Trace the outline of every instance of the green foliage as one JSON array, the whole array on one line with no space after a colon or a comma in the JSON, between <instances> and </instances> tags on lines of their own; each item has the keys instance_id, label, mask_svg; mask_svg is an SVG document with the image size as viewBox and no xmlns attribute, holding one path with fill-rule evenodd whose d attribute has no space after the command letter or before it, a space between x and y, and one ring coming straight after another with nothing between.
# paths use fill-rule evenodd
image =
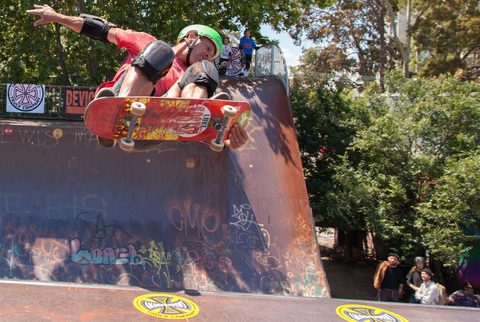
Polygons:
<instances>
[{"instance_id":1,"label":"green foliage","mask_svg":"<svg viewBox=\"0 0 480 322\"><path fill-rule=\"evenodd\" d=\"M451 263L460 249L466 247L469 240L461 228L480 220L477 201L469 196L477 194L480 188L478 178L478 149L480 118L480 86L472 83L462 83L451 78L408 80L393 74L387 81L387 93L382 93L375 85L364 92L358 103L371 110L370 124L357 128L356 135L343 158L343 162L336 167L334 176L337 213L341 213L358 229L366 227L391 248L410 254L420 245L446 263ZM457 179L464 184L452 185ZM455 206L446 200L455 200ZM439 220L446 225L438 227ZM449 213L453 215L446 220Z\"/></svg>"},{"instance_id":2,"label":"green foliage","mask_svg":"<svg viewBox=\"0 0 480 322\"><path fill-rule=\"evenodd\" d=\"M442 1L419 0L413 1L414 9L419 14L412 28L412 32L418 50L429 53L423 63L424 67L421 71L421 75L436 75L448 73L453 74L457 73L461 76L472 76L469 70L468 59L478 52L480 40L480 3L476 0L458 0ZM477 73L474 78L478 77Z\"/></svg>"},{"instance_id":3,"label":"green foliage","mask_svg":"<svg viewBox=\"0 0 480 322\"><path fill-rule=\"evenodd\" d=\"M0 34L2 45L0 49L0 61L2 61L0 79L2 83L12 82L37 83L60 85L76 84L81 85L92 85L100 83L107 76L113 75L120 59L124 54L116 49L114 45L100 44L88 38L80 36L67 28L52 24L37 28L33 28L34 17L26 14L26 10L33 8L34 1L12 1L6 0L0 6ZM81 12L80 8L84 7L97 14L102 12L92 4L88 5L80 1L54 1L50 5L60 12L70 15L77 15Z\"/></svg>"},{"instance_id":4,"label":"green foliage","mask_svg":"<svg viewBox=\"0 0 480 322\"><path fill-rule=\"evenodd\" d=\"M451 77L441 77L437 79L406 79L398 73L387 74L384 91L372 82L361 94L342 88L345 83L314 76L309 72L313 67L305 59L301 68L294 69L291 91L291 100L295 117L307 185L316 221L323 227L334 227L344 230L368 230L389 249L394 249L404 254L416 254L427 251L437 260L447 265L452 264L461 250L468 249L476 239L467 230L480 226L480 150L478 146L480 139L480 84L461 82Z\"/></svg>"},{"instance_id":5,"label":"green foliage","mask_svg":"<svg viewBox=\"0 0 480 322\"><path fill-rule=\"evenodd\" d=\"M355 65L354 59L350 58L342 51L331 47L323 49L317 46L305 50L301 58L301 64L298 66L292 67L292 73L297 81L301 81L310 85L313 85L317 83L335 83L337 87L346 87L348 88L355 87L355 83L349 76L354 70L353 66Z\"/></svg>"},{"instance_id":6,"label":"green foliage","mask_svg":"<svg viewBox=\"0 0 480 322\"><path fill-rule=\"evenodd\" d=\"M411 1L412 5L410 27L405 32L395 35L397 24L406 11L407 0L337 0L326 8L305 8L294 28L290 29L291 34L298 42L303 36L317 44L317 55L313 56L309 53L305 53L304 59L314 59L318 62L316 71L323 73L345 74L357 81L359 87L376 78L382 84L384 73L398 68L403 64L409 64L411 69L423 76L435 76L443 74L450 74L464 80L477 80L479 75L478 59L480 38L480 3L476 0L453 0L445 1L417 0Z\"/></svg>"},{"instance_id":7,"label":"green foliage","mask_svg":"<svg viewBox=\"0 0 480 322\"><path fill-rule=\"evenodd\" d=\"M423 236L422 242L425 248L430 249L433 256L442 259L447 265L453 265L458 255L473 248L479 241L478 231L480 224L480 151L476 151L469 156L462 158L452 157L447 159L443 174L434 187L427 189L429 196L424 202L419 203L417 207L418 219L415 226Z\"/></svg>"},{"instance_id":8,"label":"green foliage","mask_svg":"<svg viewBox=\"0 0 480 322\"><path fill-rule=\"evenodd\" d=\"M386 23L387 19L385 9L381 1L373 1L340 0L332 2L329 8L317 8L313 10L304 10L296 25L296 29L291 31L291 35L298 40L304 33L306 38L317 44L316 53L306 52L303 58L307 60L316 60L316 66L315 71L321 73L329 73L333 72L337 75L344 75L357 82L360 86L375 79L377 73L383 74L384 70L393 69L398 55L392 40L387 34Z\"/></svg>"},{"instance_id":9,"label":"green foliage","mask_svg":"<svg viewBox=\"0 0 480 322\"><path fill-rule=\"evenodd\" d=\"M351 126L349 118L352 114L348 100L343 94L343 90L339 88L333 88L319 78L312 80L302 74L295 74L291 84L290 99L292 105L301 153L304 172L312 209L315 214L322 213L322 224L333 223L339 217L334 208L330 209L329 207L333 186L332 177L334 173L333 168L351 141L354 130Z\"/></svg>"}]
</instances>

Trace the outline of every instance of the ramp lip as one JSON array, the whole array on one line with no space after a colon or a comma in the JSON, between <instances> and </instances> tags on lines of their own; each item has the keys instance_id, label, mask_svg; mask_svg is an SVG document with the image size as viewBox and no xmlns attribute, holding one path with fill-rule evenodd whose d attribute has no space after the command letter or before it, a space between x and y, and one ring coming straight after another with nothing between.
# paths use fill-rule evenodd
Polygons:
<instances>
[{"instance_id":1,"label":"ramp lip","mask_svg":"<svg viewBox=\"0 0 480 322\"><path fill-rule=\"evenodd\" d=\"M218 291L202 291L186 289L168 289L146 288L135 286L125 286L102 284L88 284L71 282L41 281L17 280L6 280L0 279L0 286L3 285L42 286L55 288L70 288L93 289L109 289L113 290L139 292L137 291L150 292L181 293L186 295L197 296L207 295L210 296L235 297L241 296L242 297L256 297L276 299L301 300L310 300L314 301L319 300L327 300L332 298L300 296L279 294L278 295L272 294L238 292ZM200 295L190 295L195 291Z\"/></svg>"},{"instance_id":2,"label":"ramp lip","mask_svg":"<svg viewBox=\"0 0 480 322\"><path fill-rule=\"evenodd\" d=\"M37 281L15 280L6 280L0 279L0 285L6 284L7 285L42 286L51 287L60 287L75 288L98 289L104 289L125 290L129 290L133 291L146 290L145 288L134 286L124 286L101 284L88 284L69 282L58 282L54 281L50 282L42 281Z\"/></svg>"},{"instance_id":3,"label":"ramp lip","mask_svg":"<svg viewBox=\"0 0 480 322\"><path fill-rule=\"evenodd\" d=\"M9 119L0 119L0 126L5 125L18 126L41 127L47 127L60 126L63 128L84 128L83 121L79 120L31 120Z\"/></svg>"}]
</instances>

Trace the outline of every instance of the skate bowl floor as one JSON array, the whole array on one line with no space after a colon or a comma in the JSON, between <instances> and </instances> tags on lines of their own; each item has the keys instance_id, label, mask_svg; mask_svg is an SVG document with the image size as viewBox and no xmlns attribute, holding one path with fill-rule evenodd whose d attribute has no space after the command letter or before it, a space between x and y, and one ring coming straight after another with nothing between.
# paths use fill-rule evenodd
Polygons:
<instances>
[{"instance_id":1,"label":"skate bowl floor","mask_svg":"<svg viewBox=\"0 0 480 322\"><path fill-rule=\"evenodd\" d=\"M222 292L173 291L150 290L133 287L82 286L77 284L59 283L41 283L1 281L0 321L148 321L173 319L191 321L310 321L323 321L327 322L340 321L412 321L434 321L438 322L467 321L471 322L480 321L480 310L467 308L433 306L324 298L313 298ZM141 309L134 305L135 298L147 295L151 298L155 298L155 303L163 304L162 308L145 306ZM184 298L196 304L195 312L179 305ZM182 318L178 316L187 314L192 316ZM154 315L145 312L150 310ZM164 301L170 297L171 301Z\"/></svg>"}]
</instances>

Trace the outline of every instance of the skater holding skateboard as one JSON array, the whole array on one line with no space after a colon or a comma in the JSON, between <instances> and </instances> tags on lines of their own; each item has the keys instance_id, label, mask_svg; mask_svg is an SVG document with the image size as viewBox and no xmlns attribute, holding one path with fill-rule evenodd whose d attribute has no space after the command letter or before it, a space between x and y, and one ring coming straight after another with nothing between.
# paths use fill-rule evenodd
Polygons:
<instances>
[{"instance_id":1,"label":"skater holding skateboard","mask_svg":"<svg viewBox=\"0 0 480 322\"><path fill-rule=\"evenodd\" d=\"M185 28L180 32L177 38L177 44L172 47L160 40L146 33L129 30L125 30L98 17L87 15L69 16L58 13L48 5L34 5L34 9L27 10L28 14L41 17L33 23L35 27L50 23L59 23L81 34L100 41L114 43L119 48L125 48L129 54L117 72L113 80L100 85L97 90L97 97L106 96L146 96L150 95L170 97L199 98L211 97L215 92L219 81L218 72L212 61L220 55L222 48L222 40L219 34L212 28L201 25L192 25ZM236 124L231 131L229 138L229 146L235 149L245 144L248 139L248 134L240 125ZM114 146L114 141L98 139L103 146Z\"/></svg>"}]
</instances>

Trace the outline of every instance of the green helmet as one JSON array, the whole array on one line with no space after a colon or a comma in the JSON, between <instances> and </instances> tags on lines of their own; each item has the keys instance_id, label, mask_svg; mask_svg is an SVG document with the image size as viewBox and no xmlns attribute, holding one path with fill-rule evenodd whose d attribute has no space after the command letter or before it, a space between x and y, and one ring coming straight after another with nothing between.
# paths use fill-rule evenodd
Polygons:
<instances>
[{"instance_id":1,"label":"green helmet","mask_svg":"<svg viewBox=\"0 0 480 322\"><path fill-rule=\"evenodd\" d=\"M179 42L185 38L191 32L195 32L198 37L206 37L210 39L215 45L215 52L214 56L212 60L216 58L220 55L222 48L222 39L218 32L212 28L204 25L197 24L188 26L181 30L177 38L177 42ZM190 48L190 52L194 47Z\"/></svg>"}]
</instances>

